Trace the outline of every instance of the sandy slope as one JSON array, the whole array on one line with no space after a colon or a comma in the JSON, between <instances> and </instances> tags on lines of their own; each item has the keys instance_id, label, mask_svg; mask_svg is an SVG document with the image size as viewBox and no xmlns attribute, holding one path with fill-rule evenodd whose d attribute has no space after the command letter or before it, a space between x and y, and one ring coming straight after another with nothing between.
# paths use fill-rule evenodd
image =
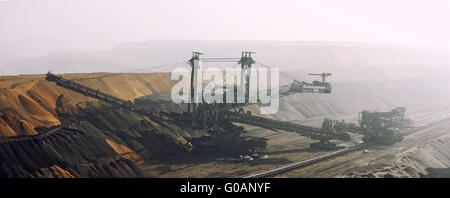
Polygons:
<instances>
[{"instance_id":1,"label":"sandy slope","mask_svg":"<svg viewBox=\"0 0 450 198\"><path fill-rule=\"evenodd\" d=\"M41 126L49 127L61 124L57 117L55 116L56 100L61 94L70 99L67 101L74 105L83 102L95 100L69 90L57 86L53 83L45 81L44 75L25 75L21 76L6 76L0 78L0 136L33 135L37 134L34 128ZM151 94L154 92L168 92L173 82L168 78L168 74L116 74L97 73L93 74L68 74L63 76L69 79L72 79L82 84L126 100L133 100L138 97Z\"/></svg>"}]
</instances>

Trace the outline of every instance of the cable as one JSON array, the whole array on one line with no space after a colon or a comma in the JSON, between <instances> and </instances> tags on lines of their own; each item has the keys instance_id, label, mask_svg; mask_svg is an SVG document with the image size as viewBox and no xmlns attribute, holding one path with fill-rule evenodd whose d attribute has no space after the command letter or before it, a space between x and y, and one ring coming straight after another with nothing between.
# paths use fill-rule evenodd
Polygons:
<instances>
[{"instance_id":1,"label":"cable","mask_svg":"<svg viewBox=\"0 0 450 198\"><path fill-rule=\"evenodd\" d=\"M202 58L199 60L231 60L229 59L235 60L239 60L242 58Z\"/></svg>"},{"instance_id":2,"label":"cable","mask_svg":"<svg viewBox=\"0 0 450 198\"><path fill-rule=\"evenodd\" d=\"M129 71L132 73L136 73L144 71L149 69L162 68L160 67L173 68L169 66L175 66L179 65L178 66L182 64L185 66L187 66L184 64L187 64L186 61L184 61L182 62L170 63L166 64L158 65L147 67L145 67Z\"/></svg>"},{"instance_id":3,"label":"cable","mask_svg":"<svg viewBox=\"0 0 450 198\"><path fill-rule=\"evenodd\" d=\"M201 61L204 62L235 62L237 61L232 61L223 60L219 61Z\"/></svg>"}]
</instances>

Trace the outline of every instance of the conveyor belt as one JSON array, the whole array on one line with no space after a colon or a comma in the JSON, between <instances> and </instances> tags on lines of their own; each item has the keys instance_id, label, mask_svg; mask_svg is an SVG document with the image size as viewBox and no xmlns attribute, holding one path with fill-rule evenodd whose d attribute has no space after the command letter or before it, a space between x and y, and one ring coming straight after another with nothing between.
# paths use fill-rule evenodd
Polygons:
<instances>
[{"instance_id":1,"label":"conveyor belt","mask_svg":"<svg viewBox=\"0 0 450 198\"><path fill-rule=\"evenodd\" d=\"M55 82L57 85L84 95L115 105L119 106L127 110L159 120L160 118L156 116L156 113L143 110L131 102L109 95L98 90L93 89L75 82L50 73L49 71L46 75L46 80L48 81Z\"/></svg>"},{"instance_id":2,"label":"conveyor belt","mask_svg":"<svg viewBox=\"0 0 450 198\"><path fill-rule=\"evenodd\" d=\"M327 140L332 139L349 141L350 137L347 133L332 133L324 131L324 130L308 126L282 121L271 119L250 115L234 112L228 112L225 118L233 122L241 123L259 127L261 127L273 130L282 130L286 131L299 133L300 135L309 137L314 139L323 140Z\"/></svg>"}]
</instances>

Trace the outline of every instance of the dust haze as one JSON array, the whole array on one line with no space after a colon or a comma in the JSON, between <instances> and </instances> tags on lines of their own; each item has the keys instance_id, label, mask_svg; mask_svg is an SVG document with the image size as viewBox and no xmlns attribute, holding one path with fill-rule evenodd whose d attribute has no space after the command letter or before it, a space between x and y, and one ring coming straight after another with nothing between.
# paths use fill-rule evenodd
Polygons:
<instances>
[{"instance_id":1,"label":"dust haze","mask_svg":"<svg viewBox=\"0 0 450 198\"><path fill-rule=\"evenodd\" d=\"M436 76L449 65L450 27L446 24L450 14L450 2L443 0L430 2L422 1L386 1L362 2L354 0L335 1L325 0L311 2L301 1L214 1L196 0L187 2L178 0L158 1L52 0L0 0L0 75L9 75L42 73L49 70L62 73L99 72L170 71L171 64L165 68L165 64L182 62L190 57L186 51L198 50L207 52L209 56L238 56L241 50L257 50L260 61L284 69L330 68L337 72L346 70L368 74L364 70L374 70L372 74L360 78L372 80L383 79L388 76L393 78L410 77L419 75ZM348 75L344 78L355 78L359 75Z\"/></svg>"},{"instance_id":2,"label":"dust haze","mask_svg":"<svg viewBox=\"0 0 450 198\"><path fill-rule=\"evenodd\" d=\"M393 1L323 0L309 1L287 0L274 1L266 0L164 0L0 0L0 147L0 157L16 156L0 162L0 177L240 177L321 156L339 148L351 149L341 156L317 163L314 167L283 172L275 176L288 177L450 177L450 126L448 120L450 113L450 25L450 1L403 0ZM174 68L187 67L193 51L205 52L201 57L241 57L241 51L252 51L255 65L280 68L280 84L293 90L296 81L309 85L325 86L330 92L307 92L302 89L290 92L280 99L280 111L272 115L259 115L259 105L245 106L224 121L212 124L204 121L202 127L193 127L194 114L185 106L172 103L168 97L174 82L170 80L170 73ZM407 108L400 120L412 121L414 127L388 129L403 136L389 145L378 145L361 150L360 144L373 134L359 131L360 112L366 110L384 115L397 113L398 107ZM311 134L331 130L332 141L324 141ZM203 65L222 68L235 67L236 63L213 63ZM326 128L327 122L341 126L341 130ZM322 81L318 75L327 73L333 74ZM314 145L328 147L324 150L314 150ZM295 132L299 128L310 130L309 133ZM285 126L277 131L272 126ZM192 113L191 117L184 117L184 113ZM36 144L36 137L43 141ZM219 133L224 130L231 133Z\"/></svg>"}]
</instances>

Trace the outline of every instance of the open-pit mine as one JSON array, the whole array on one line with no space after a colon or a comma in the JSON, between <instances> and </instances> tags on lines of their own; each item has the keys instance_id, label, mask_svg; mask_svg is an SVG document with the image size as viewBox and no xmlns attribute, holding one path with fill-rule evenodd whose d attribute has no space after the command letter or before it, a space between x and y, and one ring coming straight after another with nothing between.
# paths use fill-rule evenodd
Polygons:
<instances>
[{"instance_id":1,"label":"open-pit mine","mask_svg":"<svg viewBox=\"0 0 450 198\"><path fill-rule=\"evenodd\" d=\"M49 177L53 178L94 177L251 177L449 177L450 170L450 95L438 90L437 95L430 94L429 85L439 85L438 82L423 83L406 79L393 82L367 81L344 81L349 71L332 72L326 71L307 72L282 70L279 74L280 86L275 89L268 86L267 93L279 95L278 111L273 114L264 114L262 110L266 105L259 99L251 103L252 69L260 67L271 68L265 64L258 62L253 52L242 52L239 58L208 58L203 53L193 52L187 63L191 77L186 91L191 101L195 101L196 79L202 62L210 64L228 62L238 65L241 79L237 86L214 88L224 102L174 103L172 89L180 80L173 80L170 72L98 73L49 73L0 77L0 177ZM242 93L242 101L233 97ZM313 78L312 82L304 81L306 77Z\"/></svg>"}]
</instances>

